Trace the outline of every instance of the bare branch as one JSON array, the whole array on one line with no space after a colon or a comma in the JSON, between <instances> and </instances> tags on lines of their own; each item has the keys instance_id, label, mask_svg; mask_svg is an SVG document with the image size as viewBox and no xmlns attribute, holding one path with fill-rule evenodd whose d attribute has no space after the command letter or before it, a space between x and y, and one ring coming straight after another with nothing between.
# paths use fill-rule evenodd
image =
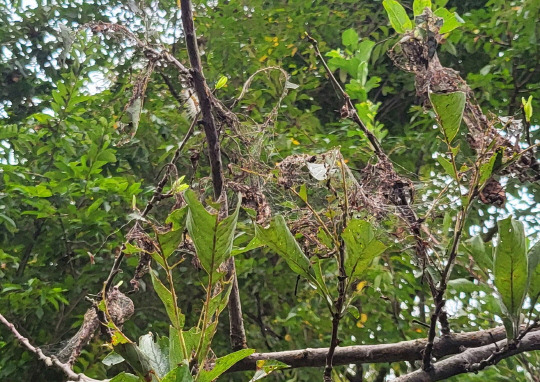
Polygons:
<instances>
[{"instance_id":1,"label":"bare branch","mask_svg":"<svg viewBox=\"0 0 540 382\"><path fill-rule=\"evenodd\" d=\"M337 347L333 356L333 366L357 363L382 363L421 360L427 342L426 338L389 344L363 345ZM255 370L257 361L264 360L277 360L288 364L291 368L310 367L324 367L329 348L317 348L309 349L264 353L255 353L232 368L231 371ZM432 354L438 358L458 353L464 348L475 348L487 345L492 345L494 341L504 340L507 336L503 326L492 329L465 333L454 333L435 339Z\"/></svg>"},{"instance_id":2,"label":"bare branch","mask_svg":"<svg viewBox=\"0 0 540 382\"><path fill-rule=\"evenodd\" d=\"M27 349L38 356L39 359L45 363L48 367L54 366L62 371L69 379L74 381L91 382L105 382L98 380L94 379L82 374L75 373L71 368L69 364L64 363L60 362L55 356L49 357L44 354L41 349L32 345L27 338L21 335L17 330L14 325L10 322L0 313L0 320L13 334L18 341Z\"/></svg>"},{"instance_id":3,"label":"bare branch","mask_svg":"<svg viewBox=\"0 0 540 382\"><path fill-rule=\"evenodd\" d=\"M432 366L428 372L421 369L396 379L393 381L400 382L427 382L443 380L459 374L480 371L479 365L485 360L490 358L494 353L498 353L497 357L493 357L492 361L482 367L493 365L508 357L527 351L540 350L540 332L536 331L523 336L523 338L515 348L509 348L504 351L497 350L506 346L507 341L503 340L492 344L476 348L469 349L461 353L434 364Z\"/></svg>"}]
</instances>

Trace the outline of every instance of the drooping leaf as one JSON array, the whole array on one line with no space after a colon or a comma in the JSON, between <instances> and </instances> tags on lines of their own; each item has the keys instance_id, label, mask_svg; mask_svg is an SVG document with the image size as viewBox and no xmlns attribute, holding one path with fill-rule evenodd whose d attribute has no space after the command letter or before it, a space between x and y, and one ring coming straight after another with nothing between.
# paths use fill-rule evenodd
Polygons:
<instances>
[{"instance_id":1,"label":"drooping leaf","mask_svg":"<svg viewBox=\"0 0 540 382\"><path fill-rule=\"evenodd\" d=\"M125 360L137 374L142 376L147 375L148 372L152 370L152 364L147 355L143 352L140 349L135 343L121 343L114 347L115 352L122 356Z\"/></svg>"},{"instance_id":2,"label":"drooping leaf","mask_svg":"<svg viewBox=\"0 0 540 382\"><path fill-rule=\"evenodd\" d=\"M458 91L451 93L430 93L429 96L431 102L436 113L444 135L448 143L451 143L457 134L461 124L466 98L465 92Z\"/></svg>"},{"instance_id":3,"label":"drooping leaf","mask_svg":"<svg viewBox=\"0 0 540 382\"><path fill-rule=\"evenodd\" d=\"M186 222L187 212L188 212L187 205L183 207L175 210L169 215L165 221L165 223L172 223L172 230L183 230L185 226Z\"/></svg>"},{"instance_id":4,"label":"drooping leaf","mask_svg":"<svg viewBox=\"0 0 540 382\"><path fill-rule=\"evenodd\" d=\"M407 30L412 29L412 23L407 14L403 6L398 2L394 0L383 0L383 5L388 15L391 25L395 29L397 33L403 33Z\"/></svg>"},{"instance_id":5,"label":"drooping leaf","mask_svg":"<svg viewBox=\"0 0 540 382\"><path fill-rule=\"evenodd\" d=\"M371 263L375 257L383 253L386 247L383 243L376 239L371 224L363 220L355 219L350 221L342 233L342 237L345 243L345 268L347 276L351 277L356 276L361 276Z\"/></svg>"},{"instance_id":6,"label":"drooping leaf","mask_svg":"<svg viewBox=\"0 0 540 382\"><path fill-rule=\"evenodd\" d=\"M527 291L528 275L528 267L525 236L523 223L515 220L511 217L498 221L499 241L494 253L494 284L498 291L502 301L508 312L514 324L515 329L513 335L517 335L519 315Z\"/></svg>"},{"instance_id":7,"label":"drooping leaf","mask_svg":"<svg viewBox=\"0 0 540 382\"><path fill-rule=\"evenodd\" d=\"M441 155L437 155L437 160L441 165L447 174L451 176L454 180L458 181L457 175L451 162L445 158Z\"/></svg>"},{"instance_id":8,"label":"drooping leaf","mask_svg":"<svg viewBox=\"0 0 540 382\"><path fill-rule=\"evenodd\" d=\"M529 296L532 301L537 301L540 295L540 242L538 242L529 250L528 257L528 266L529 286Z\"/></svg>"},{"instance_id":9,"label":"drooping leaf","mask_svg":"<svg viewBox=\"0 0 540 382\"><path fill-rule=\"evenodd\" d=\"M481 236L477 235L465 241L463 245L466 250L473 258L481 270L486 274L493 270L493 265L492 252L490 248L486 248L486 246Z\"/></svg>"},{"instance_id":10,"label":"drooping leaf","mask_svg":"<svg viewBox=\"0 0 540 382\"><path fill-rule=\"evenodd\" d=\"M256 351L253 349L244 349L231 353L223 357L217 359L215 365L212 370L208 371L202 369L197 379L198 382L212 382L226 371L235 364L245 358L254 353Z\"/></svg>"},{"instance_id":11,"label":"drooping leaf","mask_svg":"<svg viewBox=\"0 0 540 382\"><path fill-rule=\"evenodd\" d=\"M169 353L168 357L170 370L174 370L178 366L184 361L184 356L181 343L180 335L182 334L180 330L172 326L169 326Z\"/></svg>"},{"instance_id":12,"label":"drooping leaf","mask_svg":"<svg viewBox=\"0 0 540 382\"><path fill-rule=\"evenodd\" d=\"M496 150L494 154L491 156L489 160L481 165L479 169L480 173L478 184L480 185L484 185L484 184L491 176L495 167L495 163L501 159L503 155L502 150Z\"/></svg>"},{"instance_id":13,"label":"drooping leaf","mask_svg":"<svg viewBox=\"0 0 540 382\"><path fill-rule=\"evenodd\" d=\"M267 229L256 224L256 235L262 243L266 245L272 250L285 259L290 268L294 272L307 279L312 279L312 275L310 273L310 263L287 226L285 220L281 215L277 215L272 221Z\"/></svg>"},{"instance_id":14,"label":"drooping leaf","mask_svg":"<svg viewBox=\"0 0 540 382\"><path fill-rule=\"evenodd\" d=\"M176 301L174 300L172 292L167 288L163 284L151 269L150 273L152 281L153 286L156 292L163 303L166 309L167 314L172 324L175 328L180 329L183 327L185 320L185 316L181 313Z\"/></svg>"}]
</instances>

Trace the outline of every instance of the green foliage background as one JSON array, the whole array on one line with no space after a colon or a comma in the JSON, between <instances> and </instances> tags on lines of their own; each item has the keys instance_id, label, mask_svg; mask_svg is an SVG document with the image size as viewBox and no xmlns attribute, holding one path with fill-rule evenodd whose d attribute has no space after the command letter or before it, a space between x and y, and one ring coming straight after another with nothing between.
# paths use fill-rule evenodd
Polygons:
<instances>
[{"instance_id":1,"label":"green foliage background","mask_svg":"<svg viewBox=\"0 0 540 382\"><path fill-rule=\"evenodd\" d=\"M74 38L59 26L65 24L73 30L90 21L121 22L143 39L167 46L180 61L187 62L178 9L174 2L57 1L13 2L2 0L0 8L0 311L36 344L56 344L74 334L89 304L83 298L88 293L98 293L133 218L131 206L134 195L139 209L149 199L161 168L188 130L190 121L183 107L173 98L163 78L169 78L176 93L182 90L173 71L165 68L150 79L137 134L126 143L122 126L130 122L124 110L141 67L141 53L122 39L93 35L85 28ZM399 38L389 24L381 1L284 1L196 1L195 21L207 80L211 87L224 75L228 84L215 93L229 105L251 74L267 66L280 66L292 76L289 81L297 85L282 101L277 120L265 138L262 158L270 166L292 153L320 153L339 146L350 167L362 168L370 157L366 139L352 122L338 118L341 102L304 36L306 30L319 41L322 53L350 55L354 48L342 32L352 28L362 40L374 42L366 67L370 88L354 86L355 75L339 68L335 74L354 91L354 101L362 105L371 126L400 172L412 179L419 193L418 210L425 210L447 180L433 154L445 149L430 113L424 113L415 98L414 77L396 68L386 54ZM531 142L538 142L540 110L539 31L540 3L534 0L514 1L494 0L438 1L433 3L457 11L466 23L449 35L437 52L443 64L459 71L468 82L485 112L521 117L521 97L533 96ZM237 255L237 268L249 346L260 352L329 346L331 322L323 300L302 281L295 296L296 276L279 257L263 249ZM362 317L346 316L342 324L342 345L395 342L427 336L426 329L410 322L415 318L426 322L423 306L430 303L428 291L407 252L398 247L371 268L370 281L357 302ZM500 310L488 287L477 284L468 269L472 267L464 250L458 261L450 291L456 306L450 321L453 330L471 331L500 325L493 315ZM508 179L505 187L510 199L505 210L476 204L465 229L466 238L489 231L497 219L511 213L525 223L530 240L538 239L540 186ZM3 326L0 330L0 381L49 381L63 378L17 346ZM169 332L165 313L147 278L135 296L136 314L125 326L132 339L150 331L163 335ZM255 78L248 93L234 109L251 122L262 123L281 94L280 76L262 73ZM195 323L204 298L200 275L188 261L178 267L179 302L190 325ZM540 373L537 354L517 356L476 375L459 376L459 380L526 380L528 374ZM209 186L207 160L202 149L203 135L198 130L179 161L180 173L202 188ZM99 361L108 351L97 341L87 348L76 364L76 369L98 379L115 374ZM390 365L363 365L366 380L377 380L377 375L398 375L406 372L409 365L398 363ZM297 369L276 374L275 380L306 381L321 377L321 370ZM219 356L228 353L228 320L224 314L212 350ZM444 238L455 211L446 207L431 222L435 234ZM128 286L138 258L127 258L121 277ZM153 212L152 220L163 221L174 202L166 201ZM247 216L241 216L238 229L254 234ZM196 167L190 153L201 152ZM223 380L249 377L225 376ZM412 1L401 2L410 9ZM275 208L287 210L287 204Z\"/></svg>"}]
</instances>

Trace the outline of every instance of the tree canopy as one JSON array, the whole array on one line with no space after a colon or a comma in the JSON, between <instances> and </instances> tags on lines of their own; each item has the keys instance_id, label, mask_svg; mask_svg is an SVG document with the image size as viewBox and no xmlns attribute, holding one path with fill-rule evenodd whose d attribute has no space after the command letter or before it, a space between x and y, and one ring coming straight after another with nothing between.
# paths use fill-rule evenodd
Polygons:
<instances>
[{"instance_id":1,"label":"tree canopy","mask_svg":"<svg viewBox=\"0 0 540 382\"><path fill-rule=\"evenodd\" d=\"M8 1L0 0L0 381L207 381L220 380L333 381L540 380L540 317L540 165L537 153L540 142L539 2L534 0L232 1Z\"/></svg>"}]
</instances>

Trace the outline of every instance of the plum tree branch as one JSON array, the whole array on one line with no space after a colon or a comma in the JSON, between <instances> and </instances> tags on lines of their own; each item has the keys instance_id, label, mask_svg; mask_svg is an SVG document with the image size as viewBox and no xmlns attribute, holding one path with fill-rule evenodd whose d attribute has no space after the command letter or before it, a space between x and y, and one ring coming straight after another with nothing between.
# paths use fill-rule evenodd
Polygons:
<instances>
[{"instance_id":1,"label":"plum tree branch","mask_svg":"<svg viewBox=\"0 0 540 382\"><path fill-rule=\"evenodd\" d=\"M393 381L398 382L427 382L443 380L459 374L472 372L476 372L486 367L497 363L504 359L526 351L540 350L540 332L536 331L527 333L515 348L509 347L502 351L498 350L507 346L507 339L503 340L487 345L475 348L468 349L463 352L436 363L427 371L420 369L411 373L398 378ZM489 359L489 362L483 362Z\"/></svg>"},{"instance_id":2,"label":"plum tree branch","mask_svg":"<svg viewBox=\"0 0 540 382\"><path fill-rule=\"evenodd\" d=\"M411 362L421 360L428 339L418 339L389 344L361 345L337 347L333 355L333 366L356 363L382 363L407 361ZM438 358L459 353L465 348L477 348L492 345L496 341L504 340L507 336L503 326L492 329L465 333L453 333L435 339L432 352L433 356ZM287 363L291 368L310 367L324 367L329 348L308 349L263 353L255 353L231 368L230 371L238 371L255 370L257 361L266 360L275 360ZM540 333L539 330L532 333Z\"/></svg>"}]
</instances>

